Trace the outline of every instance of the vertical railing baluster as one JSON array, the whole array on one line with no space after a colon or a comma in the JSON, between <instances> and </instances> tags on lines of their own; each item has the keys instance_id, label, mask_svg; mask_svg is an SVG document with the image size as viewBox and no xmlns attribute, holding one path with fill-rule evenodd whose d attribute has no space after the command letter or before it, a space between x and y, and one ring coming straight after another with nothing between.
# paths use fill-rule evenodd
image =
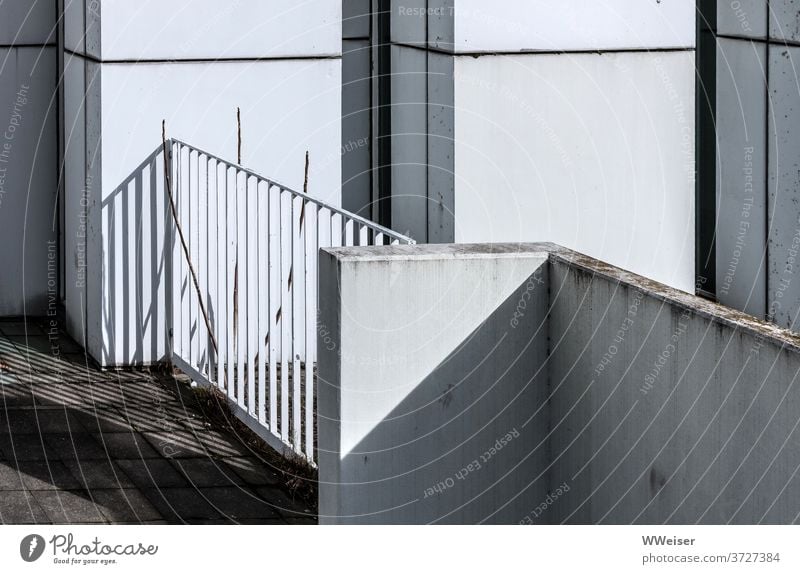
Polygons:
<instances>
[{"instance_id":1,"label":"vertical railing baluster","mask_svg":"<svg viewBox=\"0 0 800 574\"><path fill-rule=\"evenodd\" d=\"M279 359L278 352L280 338L279 313L281 298L281 250L280 246L281 240L280 234L281 214L280 206L281 202L280 189L271 185L269 189L268 206L269 228L268 232L269 238L268 250L269 254L268 268L269 280L269 419L269 427L274 436L280 436L278 425L278 376L277 372Z\"/></svg>"},{"instance_id":2,"label":"vertical railing baluster","mask_svg":"<svg viewBox=\"0 0 800 574\"><path fill-rule=\"evenodd\" d=\"M177 142L173 145L172 156L172 189L176 210L176 221L170 224L173 252L172 258L173 264L173 286L172 307L173 311L172 336L173 353L179 357L183 357L183 351L182 338L183 334L182 311L182 268L184 256L181 250L177 227L180 220L180 215L182 207L181 182L181 167L180 163L181 147Z\"/></svg>"},{"instance_id":3,"label":"vertical railing baluster","mask_svg":"<svg viewBox=\"0 0 800 574\"><path fill-rule=\"evenodd\" d=\"M175 289L175 258L176 252L175 237L178 233L173 230L175 226L173 220L167 187L167 179L172 187L174 201L175 172L174 167L174 152L175 144L171 140L163 153L167 153L166 161L161 161L159 169L164 171L163 176L157 179L163 187L163 192L160 192L159 207L164 216L165 266L165 274L164 309L167 322L165 336L165 341L168 355L171 359L176 355L175 350L174 335L176 322L175 317L174 299Z\"/></svg>"},{"instance_id":4,"label":"vertical railing baluster","mask_svg":"<svg viewBox=\"0 0 800 574\"><path fill-rule=\"evenodd\" d=\"M304 324L303 305L305 301L305 266L304 251L305 244L304 235L305 201L301 198L293 199L292 236L292 266L293 270L292 295L292 387L292 413L293 417L292 436L293 446L296 452L300 452L302 437L301 432L302 428L301 407L302 403L301 388L302 375L301 370L301 353L306 352L299 343L304 342L305 329Z\"/></svg>"},{"instance_id":5,"label":"vertical railing baluster","mask_svg":"<svg viewBox=\"0 0 800 574\"><path fill-rule=\"evenodd\" d=\"M236 390L237 405L246 409L245 396L245 386L247 355L247 231L246 223L247 219L247 175L237 168L236 181L237 225L236 286L236 343L237 347Z\"/></svg>"},{"instance_id":6,"label":"vertical railing baluster","mask_svg":"<svg viewBox=\"0 0 800 574\"><path fill-rule=\"evenodd\" d=\"M196 189L195 232L193 239L196 247L197 256L194 260L202 297L206 295L206 290L208 270L207 230L207 170L203 167L208 157L204 154L198 153L196 157ZM200 303L195 295L195 324L198 353L196 359L197 371L202 374L206 373L208 362L208 334L204 318L200 310Z\"/></svg>"},{"instance_id":7,"label":"vertical railing baluster","mask_svg":"<svg viewBox=\"0 0 800 574\"><path fill-rule=\"evenodd\" d=\"M281 313L280 327L281 333L280 358L281 363L280 380L280 401L281 405L280 416L280 424L281 438L285 443L289 438L289 385L288 360L291 354L291 342L290 338L291 330L290 285L292 280L291 271L291 241L292 223L291 203L292 195L281 188L281 225L280 229L281 239Z\"/></svg>"},{"instance_id":8,"label":"vertical railing baluster","mask_svg":"<svg viewBox=\"0 0 800 574\"><path fill-rule=\"evenodd\" d=\"M305 310L306 316L304 389L305 393L305 448L304 452L308 460L313 462L314 446L314 428L313 424L314 416L313 408L314 402L314 367L316 363L317 305L317 276L318 272L317 257L317 246L319 242L318 211L317 206L309 203L306 209L304 257L305 261Z\"/></svg>"},{"instance_id":9,"label":"vertical railing baluster","mask_svg":"<svg viewBox=\"0 0 800 574\"><path fill-rule=\"evenodd\" d=\"M216 268L215 264L216 248L216 227L215 223L216 203L214 192L215 184L211 169L212 163L212 158L207 156L204 165L206 176L206 211L205 216L207 232L203 242L206 253L206 272L205 276L206 312L208 313L212 331L206 333L207 363L208 382L216 383L215 363L219 359L215 355L211 341L215 328L216 307L213 294L216 290Z\"/></svg>"},{"instance_id":10,"label":"vertical railing baluster","mask_svg":"<svg viewBox=\"0 0 800 574\"><path fill-rule=\"evenodd\" d=\"M174 312L172 338L174 353L181 358L184 356L183 341L182 288L183 274L182 267L184 258L181 248L177 227L180 221L182 210L181 177L181 144L176 144L173 153L173 197L176 209L175 220L172 226L173 234L173 280L174 284L173 297L173 314Z\"/></svg>"},{"instance_id":11,"label":"vertical railing baluster","mask_svg":"<svg viewBox=\"0 0 800 574\"><path fill-rule=\"evenodd\" d=\"M198 212L198 201L196 188L198 187L196 164L195 160L198 153L190 149L188 159L188 189L187 197L189 209L186 232L188 237L190 259L193 265L197 265L198 257L198 246L196 237L198 232L197 216ZM192 283L191 275L188 275L187 290L189 302L189 315L190 319L189 330L190 343L189 362L192 367L198 369L198 336L199 324L197 314L197 302Z\"/></svg>"},{"instance_id":12,"label":"vertical railing baluster","mask_svg":"<svg viewBox=\"0 0 800 574\"><path fill-rule=\"evenodd\" d=\"M192 350L191 345L191 310L192 286L187 262L182 258L182 319L184 359L191 365ZM182 187L181 191L183 207L181 211L181 221L187 241L191 241L190 228L190 207L191 203L190 194L191 183L190 178L190 152L189 148L184 148L185 152L181 154L181 175Z\"/></svg>"},{"instance_id":13,"label":"vertical railing baluster","mask_svg":"<svg viewBox=\"0 0 800 574\"><path fill-rule=\"evenodd\" d=\"M343 224L343 218L341 214L331 212L331 246L334 247L342 246L344 237Z\"/></svg>"},{"instance_id":14,"label":"vertical railing baluster","mask_svg":"<svg viewBox=\"0 0 800 574\"><path fill-rule=\"evenodd\" d=\"M332 246L331 239L331 213L329 209L319 209L318 217L319 239L318 247L328 247Z\"/></svg>"},{"instance_id":15,"label":"vertical railing baluster","mask_svg":"<svg viewBox=\"0 0 800 574\"><path fill-rule=\"evenodd\" d=\"M216 207L215 211L214 224L216 231L216 239L213 245L215 253L215 276L216 282L214 303L214 328L218 349L216 361L216 373L218 387L226 392L224 371L225 367L226 336L225 321L225 308L224 304L225 298L225 249L226 239L223 204L224 198L224 187L221 191L220 163L217 159L214 164L213 176L215 192L214 197Z\"/></svg>"},{"instance_id":16,"label":"vertical railing baluster","mask_svg":"<svg viewBox=\"0 0 800 574\"><path fill-rule=\"evenodd\" d=\"M357 236L354 229L355 225L352 219L343 217L344 238L343 243L344 246L356 246L356 238Z\"/></svg>"},{"instance_id":17,"label":"vertical railing baluster","mask_svg":"<svg viewBox=\"0 0 800 574\"><path fill-rule=\"evenodd\" d=\"M259 422L263 425L267 425L267 407L268 401L266 392L267 388L266 384L268 365L269 309L269 301L270 295L268 262L269 264L269 249L268 245L269 221L268 207L269 199L269 186L264 182L257 182L257 214L256 218L257 234L257 291L258 295L257 300L258 313L257 326L257 342L258 401L257 405Z\"/></svg>"},{"instance_id":18,"label":"vertical railing baluster","mask_svg":"<svg viewBox=\"0 0 800 574\"><path fill-rule=\"evenodd\" d=\"M237 189L236 182L236 169L230 166L226 166L226 191L225 195L226 217L226 298L227 346L227 393L229 399L235 400L235 341L234 318L236 245L237 241L236 215L237 209L236 193Z\"/></svg>"},{"instance_id":19,"label":"vertical railing baluster","mask_svg":"<svg viewBox=\"0 0 800 574\"><path fill-rule=\"evenodd\" d=\"M246 235L247 251L246 272L247 294L247 306L243 321L247 336L247 410L250 416L256 417L256 387L258 347L258 306L257 302L258 257L258 235L257 231L258 203L258 183L255 177L248 176L246 182Z\"/></svg>"}]
</instances>

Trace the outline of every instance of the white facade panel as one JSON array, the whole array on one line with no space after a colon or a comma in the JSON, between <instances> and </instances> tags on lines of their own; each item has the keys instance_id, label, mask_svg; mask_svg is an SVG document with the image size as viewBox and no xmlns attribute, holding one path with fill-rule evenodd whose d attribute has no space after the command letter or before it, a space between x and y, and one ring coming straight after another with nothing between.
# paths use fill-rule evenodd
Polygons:
<instances>
[{"instance_id":1,"label":"white facade panel","mask_svg":"<svg viewBox=\"0 0 800 574\"><path fill-rule=\"evenodd\" d=\"M105 64L102 69L103 119L102 124L104 193L125 180L161 141L161 120L166 119L168 137L175 137L230 161L236 161L237 151L236 107L241 109L244 166L299 191L303 186L305 151L309 151L311 164L309 190L312 195L339 206L341 161L328 161L330 157L340 158L341 60L330 60L159 64Z\"/></svg>"},{"instance_id":2,"label":"white facade panel","mask_svg":"<svg viewBox=\"0 0 800 574\"><path fill-rule=\"evenodd\" d=\"M89 279L98 278L102 289L88 309L89 351L105 365L144 364L162 360L167 352L166 326L168 318L166 229L170 228L169 207L163 196L163 158L160 154L162 119L166 119L168 134L235 163L237 152L236 106L241 107L244 166L299 191L303 187L305 152L310 151L309 193L337 206L341 203L341 96L341 63L340 59L246 62L147 64L100 64L102 104L90 108L97 117L102 106L101 128L92 129L99 117L87 118L88 139L95 142L94 132L103 136L92 165L101 170L91 180L98 190L96 206L101 210L88 219L98 232L89 231Z\"/></svg>"},{"instance_id":3,"label":"white facade panel","mask_svg":"<svg viewBox=\"0 0 800 574\"><path fill-rule=\"evenodd\" d=\"M102 5L102 59L107 60L282 57L293 56L328 56L341 54L341 3L328 0L311 0L304 2L289 0L233 0L229 2L214 0L144 0L137 2L126 0L103 0Z\"/></svg>"},{"instance_id":4,"label":"white facade panel","mask_svg":"<svg viewBox=\"0 0 800 574\"><path fill-rule=\"evenodd\" d=\"M456 194L455 192L456 242L553 241L683 290L694 291L694 54L690 51L682 52L458 57L455 66Z\"/></svg>"},{"instance_id":5,"label":"white facade panel","mask_svg":"<svg viewBox=\"0 0 800 574\"><path fill-rule=\"evenodd\" d=\"M64 288L67 328L76 340L84 343L87 297L86 291L87 275L87 222L86 218L90 189L86 177L85 86L85 59L78 57L65 57L64 85L65 133L64 168L65 186L64 276L65 280Z\"/></svg>"},{"instance_id":6,"label":"white facade panel","mask_svg":"<svg viewBox=\"0 0 800 574\"><path fill-rule=\"evenodd\" d=\"M501 3L491 4L481 0L455 0L453 11L455 22L455 52L510 52L564 50L597 50L655 48L690 48L695 46L695 4L694 0L652 1L608 0L507 0Z\"/></svg>"}]
</instances>

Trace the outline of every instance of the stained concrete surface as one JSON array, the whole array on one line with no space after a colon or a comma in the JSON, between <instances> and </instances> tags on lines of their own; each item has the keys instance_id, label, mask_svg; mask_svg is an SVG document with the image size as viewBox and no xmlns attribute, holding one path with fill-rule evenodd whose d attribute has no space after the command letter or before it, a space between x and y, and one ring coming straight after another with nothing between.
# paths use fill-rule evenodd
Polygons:
<instances>
[{"instance_id":1,"label":"stained concrete surface","mask_svg":"<svg viewBox=\"0 0 800 574\"><path fill-rule=\"evenodd\" d=\"M191 393L178 393L179 383L173 377L143 372L102 372L89 364L81 348L57 329L50 331L46 322L0 321L0 524L51 523L273 524L316 523L314 513L284 490L278 472L246 447L245 438L212 428L197 405L191 403Z\"/></svg>"},{"instance_id":2,"label":"stained concrete surface","mask_svg":"<svg viewBox=\"0 0 800 574\"><path fill-rule=\"evenodd\" d=\"M435 245L326 249L320 257L320 317L335 344L320 353L319 374L320 456L320 505L322 522L395 523L424 522L551 524L781 524L800 523L800 335L554 244ZM533 258L547 259L535 272L524 265Z\"/></svg>"}]
</instances>

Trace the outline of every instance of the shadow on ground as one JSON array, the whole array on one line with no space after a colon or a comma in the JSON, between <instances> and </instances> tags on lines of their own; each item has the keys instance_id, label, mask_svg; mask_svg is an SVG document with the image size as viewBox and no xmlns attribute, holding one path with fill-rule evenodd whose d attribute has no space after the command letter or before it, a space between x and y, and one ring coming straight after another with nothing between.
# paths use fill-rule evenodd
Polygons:
<instances>
[{"instance_id":1,"label":"shadow on ground","mask_svg":"<svg viewBox=\"0 0 800 574\"><path fill-rule=\"evenodd\" d=\"M49 331L46 322L0 321L0 523L159 523L258 524L317 523L313 510L286 492L281 472L247 446L250 437L239 437L210 425L198 404L192 404L191 393L179 392L180 384L175 378L148 372L104 372L94 367L77 344L60 331Z\"/></svg>"}]
</instances>

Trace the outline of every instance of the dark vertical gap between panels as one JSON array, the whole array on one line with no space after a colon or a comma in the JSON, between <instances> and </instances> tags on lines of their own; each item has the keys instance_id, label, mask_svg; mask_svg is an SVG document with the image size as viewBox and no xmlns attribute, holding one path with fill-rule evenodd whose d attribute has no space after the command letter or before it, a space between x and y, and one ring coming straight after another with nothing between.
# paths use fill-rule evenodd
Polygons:
<instances>
[{"instance_id":1,"label":"dark vertical gap between panels","mask_svg":"<svg viewBox=\"0 0 800 574\"><path fill-rule=\"evenodd\" d=\"M55 7L56 13L56 78L55 87L57 91L56 98L57 163L58 175L56 191L57 197L56 237L58 242L58 254L57 275L58 285L57 292L59 304L64 305L66 298L66 249L65 245L66 221L65 192L65 99L64 80L65 64L64 53L65 39L64 20L63 16L65 7L64 0L57 0Z\"/></svg>"},{"instance_id":2,"label":"dark vertical gap between panels","mask_svg":"<svg viewBox=\"0 0 800 574\"><path fill-rule=\"evenodd\" d=\"M370 52L369 65L369 72L370 76L369 85L369 99L368 103L371 108L375 104L377 97L375 81L373 79L375 72L374 50L373 46L376 40L376 23L372 13L375 5L372 0L369 2L369 26L368 47ZM376 115L372 109L369 110L369 169L373 170L377 167L378 154L375 148L378 134L377 127L375 123ZM376 222L380 221L377 215L377 211L372 204L375 200L374 183L377 178L371 171L369 177L369 188L368 203L365 209L365 217Z\"/></svg>"},{"instance_id":3,"label":"dark vertical gap between panels","mask_svg":"<svg viewBox=\"0 0 800 574\"><path fill-rule=\"evenodd\" d=\"M426 184L425 194L426 202L424 206L424 210L426 221L425 227L426 233L426 242L430 241L431 231L430 202L436 199L431 197L431 190L430 175L431 171L430 150L431 137L430 122L431 97L430 86L430 61L429 40L430 0L426 0L425 4L426 12L426 16L424 19L424 42L423 47L425 51L425 122L426 126L425 131L426 160L425 173L425 180Z\"/></svg>"},{"instance_id":4,"label":"dark vertical gap between panels","mask_svg":"<svg viewBox=\"0 0 800 574\"><path fill-rule=\"evenodd\" d=\"M378 61L378 17L379 11L378 0L370 0L370 25L369 38L370 60L370 163L370 220L380 223L379 210L379 166L380 156L378 147L379 131L379 110L378 101L379 95L378 76L379 72Z\"/></svg>"},{"instance_id":5,"label":"dark vertical gap between panels","mask_svg":"<svg viewBox=\"0 0 800 574\"><path fill-rule=\"evenodd\" d=\"M392 187L391 172L391 56L391 0L378 0L377 31L375 39L377 43L378 59L377 65L378 85L377 103L378 107L377 144L377 151L378 187L377 191L378 211L378 223L388 228L392 228L391 195Z\"/></svg>"},{"instance_id":6,"label":"dark vertical gap between panels","mask_svg":"<svg viewBox=\"0 0 800 574\"><path fill-rule=\"evenodd\" d=\"M764 189L765 221L764 254L763 258L764 266L764 317L767 321L774 322L775 318L772 311L772 304L770 298L770 251L771 223L770 178L770 167L771 163L770 152L770 112L772 105L770 79L771 42L770 7L771 0L765 0L766 18L765 22L766 28L766 38L764 62L765 116L764 126L765 134L765 144L764 169L765 185Z\"/></svg>"},{"instance_id":7,"label":"dark vertical gap between panels","mask_svg":"<svg viewBox=\"0 0 800 574\"><path fill-rule=\"evenodd\" d=\"M88 193L89 157L89 149L88 126L89 120L88 91L90 83L90 68L88 59L82 58L83 72L83 92L84 96L81 102L83 109L83 153L81 157L81 167L80 171L82 175L81 190L82 195ZM87 223L86 251L84 263L85 279L83 283L83 322L82 333L83 339L82 343L86 345L88 341L89 317L88 313L89 301L89 285L92 280L89 266L95 263L88 261L88 244L90 240L88 236L88 230L89 214L88 201L84 201L80 208L83 212L84 219Z\"/></svg>"},{"instance_id":8,"label":"dark vertical gap between panels","mask_svg":"<svg viewBox=\"0 0 800 574\"><path fill-rule=\"evenodd\" d=\"M695 288L696 294L709 299L716 300L716 236L717 214L716 204L717 198L716 71L717 47L716 41L717 15L717 0L697 0L696 97L696 122L697 126L696 141L696 234L695 257L696 277Z\"/></svg>"}]
</instances>

